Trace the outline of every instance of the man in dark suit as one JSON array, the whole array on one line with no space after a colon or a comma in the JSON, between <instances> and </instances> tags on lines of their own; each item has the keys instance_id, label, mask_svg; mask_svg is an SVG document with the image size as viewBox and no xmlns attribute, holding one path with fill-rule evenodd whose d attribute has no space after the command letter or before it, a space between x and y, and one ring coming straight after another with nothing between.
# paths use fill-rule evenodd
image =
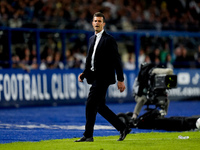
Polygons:
<instances>
[{"instance_id":1,"label":"man in dark suit","mask_svg":"<svg viewBox=\"0 0 200 150\"><path fill-rule=\"evenodd\" d=\"M83 79L86 78L88 83L92 85L89 93L86 105L86 122L84 136L80 139L74 142L87 142L85 141L93 142L93 133L97 112L101 115L117 129L120 133L120 137L117 141L123 141L128 133L132 130L124 124L117 116L117 115L110 110L106 105L106 99L105 101L106 93L108 88L110 84L115 84L115 71L117 75L118 84L118 88L122 93L125 89L125 88L121 58L118 52L118 47L115 39L104 31L105 22L105 18L103 14L99 12L94 14L92 24L96 34L92 36L89 40L89 49L88 54L86 59L86 63L85 70L80 74L78 78L79 82L83 82Z\"/></svg>"}]
</instances>

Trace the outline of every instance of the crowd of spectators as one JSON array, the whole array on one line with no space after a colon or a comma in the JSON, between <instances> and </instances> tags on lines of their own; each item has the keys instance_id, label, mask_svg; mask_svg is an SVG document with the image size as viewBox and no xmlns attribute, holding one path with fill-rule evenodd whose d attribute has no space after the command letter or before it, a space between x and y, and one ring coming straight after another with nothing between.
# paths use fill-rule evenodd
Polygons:
<instances>
[{"instance_id":1,"label":"crowd of spectators","mask_svg":"<svg viewBox=\"0 0 200 150\"><path fill-rule=\"evenodd\" d=\"M200 24L199 20L200 16L200 0L172 0L174 1L166 0L0 0L0 22L1 26L18 27L30 27L43 28L76 29L91 30L91 19L94 12L100 11L104 13L106 18L107 23L106 28L112 31L116 31L120 30L127 31L131 31L140 29L157 30L196 31L200 31Z\"/></svg>"},{"instance_id":2,"label":"crowd of spectators","mask_svg":"<svg viewBox=\"0 0 200 150\"><path fill-rule=\"evenodd\" d=\"M168 68L200 68L200 44L195 45L192 49L187 48L186 43L180 43L179 40L175 46L173 51L170 50L169 43L170 42L166 41L161 44L162 45L151 47L153 46L146 46L143 50L143 47L140 51L139 58L139 67L142 62L149 62L164 66ZM158 39L157 42L159 41ZM152 44L155 45L157 44Z\"/></svg>"},{"instance_id":3,"label":"crowd of spectators","mask_svg":"<svg viewBox=\"0 0 200 150\"><path fill-rule=\"evenodd\" d=\"M200 32L200 0L172 0L174 1L166 0L88 0L0 0L0 26L15 28L25 27L26 28L75 29L93 31L91 23L92 16L95 12L99 11L103 12L106 18L106 30L113 31L122 31L147 30L168 30L183 31ZM20 41L16 41L20 39L18 32L11 34L15 40L12 41L14 45L12 48L14 51L12 55L13 68L22 68L26 70L35 69L44 69L48 68L53 69L57 68L61 69L68 68L84 68L87 47L87 43L82 44L75 41L76 45L73 46L66 50L65 54L62 53L58 47L59 43L54 38L47 38L46 43L41 49L40 56L41 64L37 65L37 56L35 47L30 44L30 39L23 35L23 36L28 42ZM176 46L174 52L173 56L169 49L169 42L166 42L164 45L156 47L145 46L145 47L141 46L139 57L139 66L143 61L163 64L171 68L191 68L200 67L200 46L195 49L195 54L188 54L187 47L181 44ZM126 59L123 61L124 65L124 69L135 69L135 60L134 49L130 52L127 52ZM18 43L25 43L22 45L18 45Z\"/></svg>"}]
</instances>

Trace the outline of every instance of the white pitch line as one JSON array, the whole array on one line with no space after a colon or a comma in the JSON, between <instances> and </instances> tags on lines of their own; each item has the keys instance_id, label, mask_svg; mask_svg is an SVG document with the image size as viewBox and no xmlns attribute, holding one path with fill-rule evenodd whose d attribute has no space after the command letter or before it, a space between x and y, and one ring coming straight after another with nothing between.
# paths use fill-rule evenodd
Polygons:
<instances>
[{"instance_id":1,"label":"white pitch line","mask_svg":"<svg viewBox=\"0 0 200 150\"><path fill-rule=\"evenodd\" d=\"M16 128L20 128L24 129L22 128L35 129L56 129L71 130L84 130L85 128L85 126L83 125L77 126L79 125L54 125L38 124L39 125L33 124L24 125L16 124L0 124L0 128L8 128L6 129L11 128L9 129ZM104 125L95 125L94 128L94 130L113 130L114 128L115 127Z\"/></svg>"}]
</instances>

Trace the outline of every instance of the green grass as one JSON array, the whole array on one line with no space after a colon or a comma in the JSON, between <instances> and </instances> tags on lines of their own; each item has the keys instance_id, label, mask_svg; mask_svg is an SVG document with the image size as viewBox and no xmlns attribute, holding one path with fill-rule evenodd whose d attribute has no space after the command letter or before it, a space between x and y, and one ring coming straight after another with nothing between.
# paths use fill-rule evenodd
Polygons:
<instances>
[{"instance_id":1,"label":"green grass","mask_svg":"<svg viewBox=\"0 0 200 150\"><path fill-rule=\"evenodd\" d=\"M199 150L200 148L200 132L198 131L191 131L189 132L169 132L163 133L157 132L145 133L129 134L124 141L118 141L116 140L120 137L118 136L98 137L94 137L94 142L81 142L79 143L73 141L77 139L78 138L70 139L51 140L36 142L17 142L5 144L0 144L0 150L135 150L133 149L140 150ZM180 135L185 136L189 136L189 139L178 139L179 134Z\"/></svg>"}]
</instances>

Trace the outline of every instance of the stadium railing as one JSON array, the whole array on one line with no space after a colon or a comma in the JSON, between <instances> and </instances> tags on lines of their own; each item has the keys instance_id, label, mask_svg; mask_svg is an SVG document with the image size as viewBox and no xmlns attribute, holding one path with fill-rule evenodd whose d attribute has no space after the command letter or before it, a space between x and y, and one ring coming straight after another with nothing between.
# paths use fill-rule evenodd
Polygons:
<instances>
[{"instance_id":1,"label":"stadium railing","mask_svg":"<svg viewBox=\"0 0 200 150\"><path fill-rule=\"evenodd\" d=\"M11 60L12 54L12 46L14 38L20 38L19 34L18 33L24 33L26 32L33 33L35 37L34 37L37 54L37 63L40 64L41 62L40 54L41 50L41 34L49 34L47 33L59 34L61 42L61 48L62 54L66 54L65 53L68 45L66 43L68 33L69 34L84 34L86 38L87 44L89 39L89 38L93 33L92 31L76 30L70 30L50 29L44 29L24 28L18 28L0 27L0 33L1 38L7 38L3 41L7 41L6 46L6 50L9 54L9 57L7 61L1 61L0 63L8 63L10 69L12 66L12 58ZM170 39L169 44L170 51L171 57L173 54L174 46L174 42L173 37L179 37L194 38L198 38L200 37L200 33L190 32L185 32L165 31L144 31L146 30L139 31L135 30L137 31L127 32L120 31L116 32L108 32L112 35L117 38L119 42L122 34L123 35L131 37L132 43L134 43L135 61L136 70L138 70L138 59L139 53L141 46L141 38L144 37L166 37ZM66 64L66 60L65 55L63 55L63 63ZM13 32L17 32L18 35L13 36ZM4 44L0 42L0 46Z\"/></svg>"}]
</instances>

